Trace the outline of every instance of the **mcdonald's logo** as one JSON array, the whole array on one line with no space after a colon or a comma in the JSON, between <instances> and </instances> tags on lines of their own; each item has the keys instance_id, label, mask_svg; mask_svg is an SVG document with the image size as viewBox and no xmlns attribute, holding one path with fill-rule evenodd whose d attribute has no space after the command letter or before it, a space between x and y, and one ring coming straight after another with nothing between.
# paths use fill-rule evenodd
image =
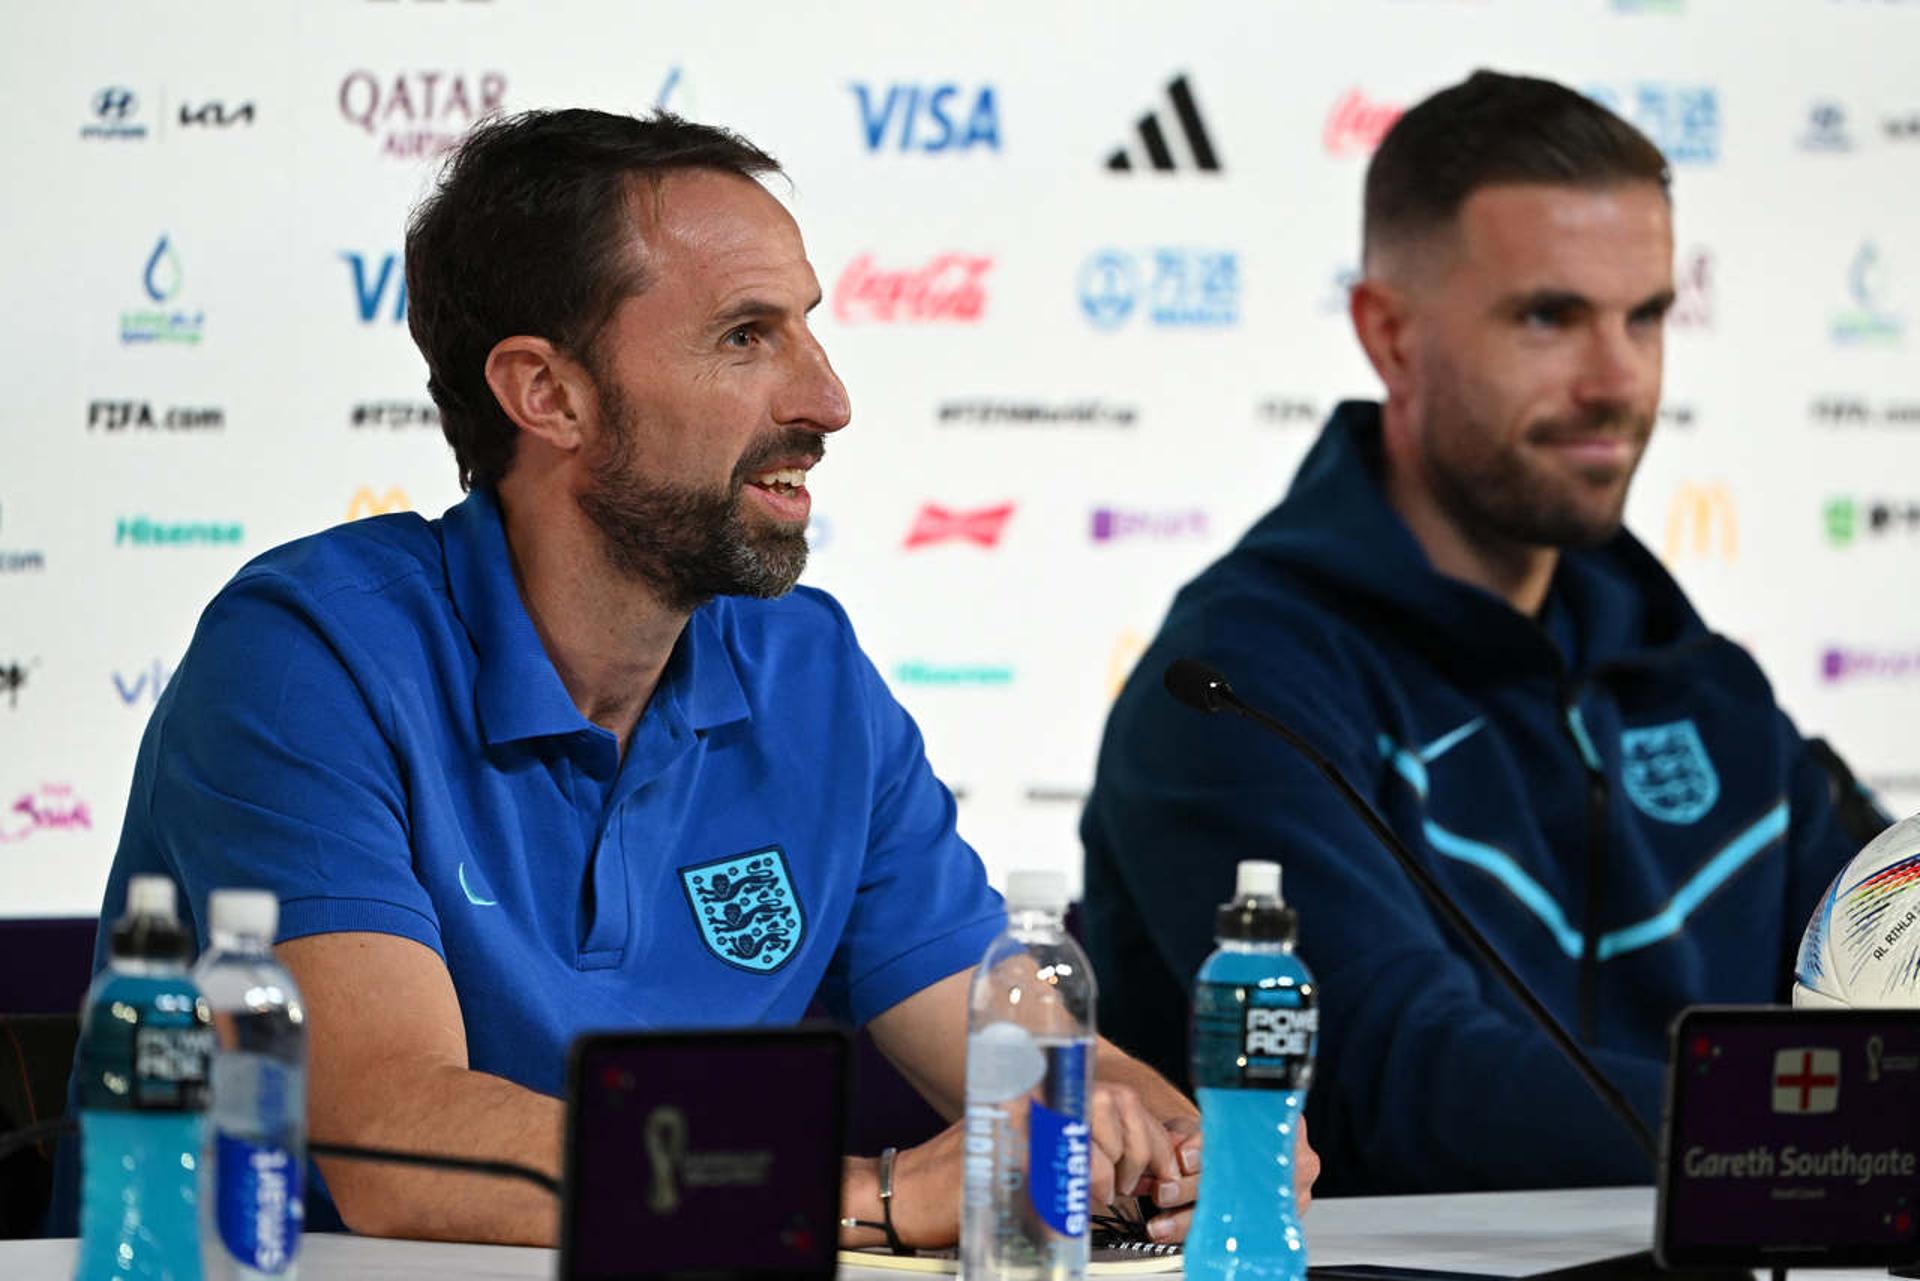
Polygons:
<instances>
[{"instance_id":1,"label":"mcdonald's logo","mask_svg":"<svg viewBox=\"0 0 1920 1281\"><path fill-rule=\"evenodd\" d=\"M1727 485L1718 482L1710 484L1684 483L1677 489L1669 507L1663 547L1664 559L1670 563L1687 558L1717 558L1728 563L1737 559L1739 540L1737 507Z\"/></svg>"},{"instance_id":2,"label":"mcdonald's logo","mask_svg":"<svg viewBox=\"0 0 1920 1281\"><path fill-rule=\"evenodd\" d=\"M376 493L372 487L362 486L354 494L348 507L346 519L350 521L383 514L413 510L412 500L403 489L396 487L389 488L382 494Z\"/></svg>"}]
</instances>

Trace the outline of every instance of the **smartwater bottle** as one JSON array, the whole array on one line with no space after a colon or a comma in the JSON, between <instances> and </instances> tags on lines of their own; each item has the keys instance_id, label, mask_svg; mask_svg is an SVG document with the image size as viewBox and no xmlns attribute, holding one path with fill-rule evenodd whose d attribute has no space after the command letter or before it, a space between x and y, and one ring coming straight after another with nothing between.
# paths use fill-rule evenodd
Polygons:
<instances>
[{"instance_id":1,"label":"smartwater bottle","mask_svg":"<svg viewBox=\"0 0 1920 1281\"><path fill-rule=\"evenodd\" d=\"M971 987L966 1072L966 1118L961 1268L970 1281L1079 1281L1088 1264L1091 1133L1088 1109L1093 1065L1095 985L1085 954L1064 928L1065 879L1055 872L1012 872L1007 891L1008 929L988 947Z\"/></svg>"},{"instance_id":2,"label":"smartwater bottle","mask_svg":"<svg viewBox=\"0 0 1920 1281\"><path fill-rule=\"evenodd\" d=\"M1193 1003L1192 1064L1203 1126L1204 1160L1198 1199L1184 1251L1185 1275L1210 1281L1300 1281L1307 1273L1307 1248L1298 1224L1294 1197L1295 1145L1302 1105L1311 1079L1317 1029L1317 997L1310 973L1294 952L1297 918L1280 897L1280 867L1273 862L1241 861L1233 900L1217 909L1217 947L1198 971Z\"/></svg>"},{"instance_id":3,"label":"smartwater bottle","mask_svg":"<svg viewBox=\"0 0 1920 1281\"><path fill-rule=\"evenodd\" d=\"M201 1281L200 1203L204 1099L213 1039L208 1010L186 968L193 942L177 919L174 884L164 876L136 876L129 881L125 914L112 928L109 966L95 979L88 992L75 1059L81 1143L80 1239L76 1256L75 1281Z\"/></svg>"},{"instance_id":4,"label":"smartwater bottle","mask_svg":"<svg viewBox=\"0 0 1920 1281\"><path fill-rule=\"evenodd\" d=\"M271 891L221 889L210 896L211 946L193 971L211 1011L217 1042L211 1073L210 1132L211 1189L206 1217L206 1261L211 1281L292 1281L304 1217L306 1029L302 999L290 975L272 956L278 905Z\"/></svg>"}]
</instances>

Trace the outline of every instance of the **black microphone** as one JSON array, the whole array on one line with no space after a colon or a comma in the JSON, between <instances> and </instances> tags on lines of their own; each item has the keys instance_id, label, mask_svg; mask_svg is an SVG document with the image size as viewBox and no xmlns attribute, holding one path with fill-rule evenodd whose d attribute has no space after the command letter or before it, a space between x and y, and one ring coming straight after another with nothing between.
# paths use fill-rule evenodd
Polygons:
<instances>
[{"instance_id":1,"label":"black microphone","mask_svg":"<svg viewBox=\"0 0 1920 1281\"><path fill-rule=\"evenodd\" d=\"M1364 797L1341 774L1336 766L1290 726L1242 701L1221 672L1201 662L1183 657L1170 663L1164 674L1165 688L1181 703L1206 713L1230 710L1274 733L1302 754L1320 773L1388 851L1433 907L1482 960L1568 1059L1599 1098L1624 1122L1651 1162L1658 1160L1658 1144L1652 1131L1632 1105L1449 896L1429 871L1416 859Z\"/></svg>"}]
</instances>

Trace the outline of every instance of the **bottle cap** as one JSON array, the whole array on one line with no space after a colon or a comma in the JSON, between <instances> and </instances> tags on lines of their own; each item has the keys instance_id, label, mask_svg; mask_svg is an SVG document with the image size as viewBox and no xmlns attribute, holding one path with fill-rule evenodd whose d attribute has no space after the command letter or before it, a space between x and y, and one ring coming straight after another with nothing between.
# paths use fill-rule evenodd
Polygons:
<instances>
[{"instance_id":1,"label":"bottle cap","mask_svg":"<svg viewBox=\"0 0 1920 1281\"><path fill-rule=\"evenodd\" d=\"M1219 907L1216 914L1216 939L1233 941L1292 943L1297 934L1297 913L1285 906L1280 896L1281 869L1278 863L1262 860L1246 860L1237 864L1235 897Z\"/></svg>"},{"instance_id":2,"label":"bottle cap","mask_svg":"<svg viewBox=\"0 0 1920 1281\"><path fill-rule=\"evenodd\" d=\"M1065 878L1060 872L1032 869L1021 869L1010 872L1007 879L1006 902L1009 911L1039 911L1055 913L1064 913L1068 900Z\"/></svg>"},{"instance_id":3,"label":"bottle cap","mask_svg":"<svg viewBox=\"0 0 1920 1281\"><path fill-rule=\"evenodd\" d=\"M224 889L213 891L210 897L210 925L213 933L258 937L271 943L277 927L278 905L277 897L272 891L251 889Z\"/></svg>"},{"instance_id":4,"label":"bottle cap","mask_svg":"<svg viewBox=\"0 0 1920 1281\"><path fill-rule=\"evenodd\" d=\"M125 913L113 927L110 936L110 955L115 958L187 961L193 954L193 940L178 921L175 885L170 878L158 875L139 875L129 880Z\"/></svg>"}]
</instances>

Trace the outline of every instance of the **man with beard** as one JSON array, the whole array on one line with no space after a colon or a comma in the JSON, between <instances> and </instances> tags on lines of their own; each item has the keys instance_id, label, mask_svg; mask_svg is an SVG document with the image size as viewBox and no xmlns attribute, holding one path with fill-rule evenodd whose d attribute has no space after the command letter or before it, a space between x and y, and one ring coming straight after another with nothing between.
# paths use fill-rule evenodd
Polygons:
<instances>
[{"instance_id":1,"label":"man with beard","mask_svg":"<svg viewBox=\"0 0 1920 1281\"><path fill-rule=\"evenodd\" d=\"M1279 505L1183 591L1112 711L1084 824L1089 952L1103 980L1102 1029L1176 1080L1184 1078L1187 994L1239 858L1278 858L1319 992L1320 1066L1307 1106L1332 1192L1389 1193L1649 1181L1652 1165L1547 1038L1424 902L1389 855L1307 763L1254 725L1183 708L1161 686L1169 661L1190 656L1218 666L1247 701L1286 720L1326 753L1655 1127L1659 1123L1668 1024L1686 1004L1784 1000L1797 944L1817 898L1843 860L1882 824L1828 750L1797 735L1751 657L1705 627L1668 573L1621 524L1628 486L1657 417L1665 316L1674 299L1668 170L1658 150L1628 123L1561 85L1482 72L1408 110L1383 141L1366 176L1363 277L1351 291L1351 321L1387 395L1339 406Z\"/></svg>"},{"instance_id":2,"label":"man with beard","mask_svg":"<svg viewBox=\"0 0 1920 1281\"><path fill-rule=\"evenodd\" d=\"M793 220L757 181L775 162L732 133L679 121L561 110L482 124L462 145L408 229L409 320L469 496L437 522L400 514L347 525L273 550L246 566L212 603L147 729L102 917L118 916L132 874L168 874L204 938L209 890L264 885L281 899L277 950L303 989L311 1032L310 1128L330 1141L531 1163L558 1175L566 1047L583 1029L792 1023L813 999L860 1025L949 1119L961 1111L969 972L1006 918L904 711L892 698L831 597L794 586L806 559L807 473L851 415L846 393L806 323L820 290ZM517 1183L387 1165L320 1161L308 1224L398 1236L551 1244L554 1201ZM1198 1142L1191 1103L1149 1069L1102 1043L1094 1072L1092 1195L1156 1195L1158 1235L1181 1235L1195 1190ZM960 1134L953 1128L891 1160L846 1163L844 1213L919 1246L952 1243L958 1231ZM853 1225L845 1242L876 1243L883 1232Z\"/></svg>"}]
</instances>

